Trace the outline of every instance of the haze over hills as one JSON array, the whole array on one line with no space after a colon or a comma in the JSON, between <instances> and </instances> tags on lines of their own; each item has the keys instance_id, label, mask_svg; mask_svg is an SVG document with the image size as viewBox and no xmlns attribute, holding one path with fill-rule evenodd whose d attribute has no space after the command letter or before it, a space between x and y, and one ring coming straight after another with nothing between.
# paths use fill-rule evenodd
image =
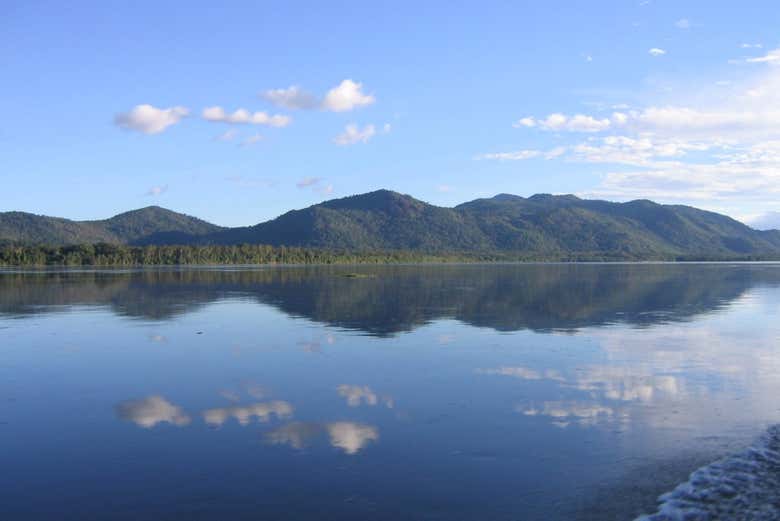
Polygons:
<instances>
[{"instance_id":1,"label":"haze over hills","mask_svg":"<svg viewBox=\"0 0 780 521\"><path fill-rule=\"evenodd\" d=\"M247 243L352 250L414 250L430 252L524 252L545 255L572 253L606 253L614 257L641 259L672 255L704 255L723 256L780 254L780 230L759 231L726 216L686 206L662 205L644 199L623 203L581 199L572 195L558 196L539 194L527 198L506 194L467 202L452 208L434 206L409 196L386 190L379 191L326 201L301 210L290 211L272 220L249 227L223 228L192 217L154 206L121 214L106 220L92 221L74 221L19 212L0 213L0 240L24 243L55 245L103 242L134 245L171 244L198 245L218 244L227 245Z\"/></svg>"}]
</instances>

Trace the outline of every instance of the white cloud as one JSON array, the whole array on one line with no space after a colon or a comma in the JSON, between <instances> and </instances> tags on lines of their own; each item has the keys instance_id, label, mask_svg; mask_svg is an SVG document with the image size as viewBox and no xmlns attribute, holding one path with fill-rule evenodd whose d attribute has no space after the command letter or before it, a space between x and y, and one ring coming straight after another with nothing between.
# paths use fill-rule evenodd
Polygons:
<instances>
[{"instance_id":1,"label":"white cloud","mask_svg":"<svg viewBox=\"0 0 780 521\"><path fill-rule=\"evenodd\" d=\"M350 79L345 79L336 86L330 89L321 99L314 95L305 91L296 85L285 88L273 89L262 92L261 97L278 106L290 109L297 109L310 110L319 109L324 111L341 112L350 111L357 108L373 104L376 100L374 96L363 92L363 84Z\"/></svg>"},{"instance_id":2,"label":"white cloud","mask_svg":"<svg viewBox=\"0 0 780 521\"><path fill-rule=\"evenodd\" d=\"M287 88L274 89L265 91L261 96L265 99L278 106L289 109L299 109L308 110L317 108L320 103L315 96L302 90L299 86L294 85Z\"/></svg>"},{"instance_id":3,"label":"white cloud","mask_svg":"<svg viewBox=\"0 0 780 521\"><path fill-rule=\"evenodd\" d=\"M162 186L154 186L147 191L146 194L148 196L156 197L161 195L166 192L167 192L168 188L168 185L164 185Z\"/></svg>"},{"instance_id":4,"label":"white cloud","mask_svg":"<svg viewBox=\"0 0 780 521\"><path fill-rule=\"evenodd\" d=\"M675 24L676 27L683 30L688 29L691 27L691 22L687 19L683 18L676 21Z\"/></svg>"},{"instance_id":5,"label":"white cloud","mask_svg":"<svg viewBox=\"0 0 780 521\"><path fill-rule=\"evenodd\" d=\"M114 123L121 128L141 132L147 134L157 134L162 132L169 127L177 123L189 114L189 110L184 107L178 106L165 109L160 109L148 104L142 104L136 106L127 112L117 114L114 119Z\"/></svg>"},{"instance_id":6,"label":"white cloud","mask_svg":"<svg viewBox=\"0 0 780 521\"><path fill-rule=\"evenodd\" d=\"M553 131L588 132L598 132L608 129L611 125L610 120L606 118L598 119L588 115L578 114L570 116L560 113L553 113L542 119L537 120L535 117L525 117L513 123L513 127L518 128L524 127L529 128L538 127L544 130Z\"/></svg>"},{"instance_id":7,"label":"white cloud","mask_svg":"<svg viewBox=\"0 0 780 521\"><path fill-rule=\"evenodd\" d=\"M528 128L532 128L536 126L536 120L532 117L525 117L520 119L516 122L512 124L513 127L518 128L524 127Z\"/></svg>"},{"instance_id":8,"label":"white cloud","mask_svg":"<svg viewBox=\"0 0 780 521\"><path fill-rule=\"evenodd\" d=\"M656 48L652 48L648 50L648 53L653 56L661 56L667 54L667 53L664 49Z\"/></svg>"},{"instance_id":9,"label":"white cloud","mask_svg":"<svg viewBox=\"0 0 780 521\"><path fill-rule=\"evenodd\" d=\"M760 57L748 58L746 61L749 63L772 63L770 64L780 63L780 49L775 49L770 51L765 55Z\"/></svg>"},{"instance_id":10,"label":"white cloud","mask_svg":"<svg viewBox=\"0 0 780 521\"><path fill-rule=\"evenodd\" d=\"M323 110L338 112L350 111L356 108L369 105L375 103L375 97L362 92L362 84L349 79L345 79L337 86L329 90L322 101L321 106Z\"/></svg>"},{"instance_id":11,"label":"white cloud","mask_svg":"<svg viewBox=\"0 0 780 521\"><path fill-rule=\"evenodd\" d=\"M241 107L232 113L227 113L221 106L207 107L202 112L202 118L208 121L215 122L221 122L235 124L246 124L267 125L275 127L284 127L290 124L292 120L289 116L281 115L270 115L265 112L260 111L252 113Z\"/></svg>"},{"instance_id":12,"label":"white cloud","mask_svg":"<svg viewBox=\"0 0 780 521\"><path fill-rule=\"evenodd\" d=\"M160 423L168 423L178 426L183 426L187 425L191 422L191 418L184 412L182 408L170 402L163 397L158 395L151 396L137 400L130 400L119 403L116 407L117 414L120 418L130 421L143 428L151 428Z\"/></svg>"},{"instance_id":13,"label":"white cloud","mask_svg":"<svg viewBox=\"0 0 780 521\"><path fill-rule=\"evenodd\" d=\"M534 158L540 156L541 152L537 150L521 150L512 152L493 153L483 154L475 157L476 160L497 160L501 161L514 160L524 160Z\"/></svg>"},{"instance_id":14,"label":"white cloud","mask_svg":"<svg viewBox=\"0 0 780 521\"><path fill-rule=\"evenodd\" d=\"M739 46L744 49L756 48L758 49L763 48L763 44L759 43L752 43L754 44L748 43L743 43Z\"/></svg>"},{"instance_id":15,"label":"white cloud","mask_svg":"<svg viewBox=\"0 0 780 521\"><path fill-rule=\"evenodd\" d=\"M352 145L359 143L366 143L377 133L373 124L369 124L360 129L357 124L351 123L346 126L344 132L334 138L334 143L341 146Z\"/></svg>"}]
</instances>

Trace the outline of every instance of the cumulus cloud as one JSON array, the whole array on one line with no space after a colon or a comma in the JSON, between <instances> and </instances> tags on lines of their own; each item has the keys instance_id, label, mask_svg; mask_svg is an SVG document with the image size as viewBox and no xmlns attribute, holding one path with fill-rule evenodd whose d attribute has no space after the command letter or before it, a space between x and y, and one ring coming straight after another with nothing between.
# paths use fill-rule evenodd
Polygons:
<instances>
[{"instance_id":1,"label":"cumulus cloud","mask_svg":"<svg viewBox=\"0 0 780 521\"><path fill-rule=\"evenodd\" d=\"M158 395L153 395L142 399L136 400L129 400L119 403L115 408L116 413L121 419L130 421L143 428L151 428L160 423L169 423L176 426L186 426L191 422L191 418L184 412L182 408L170 402L163 397Z\"/></svg>"},{"instance_id":2,"label":"cumulus cloud","mask_svg":"<svg viewBox=\"0 0 780 521\"><path fill-rule=\"evenodd\" d=\"M648 53L652 56L661 56L667 54L667 53L664 49L658 48L652 48L648 50Z\"/></svg>"},{"instance_id":3,"label":"cumulus cloud","mask_svg":"<svg viewBox=\"0 0 780 521\"><path fill-rule=\"evenodd\" d=\"M341 146L353 145L359 143L367 143L376 134L376 130L373 124L368 124L361 129L357 124L351 123L346 126L344 131L333 139L334 143Z\"/></svg>"},{"instance_id":4,"label":"cumulus cloud","mask_svg":"<svg viewBox=\"0 0 780 521\"><path fill-rule=\"evenodd\" d=\"M299 86L294 85L287 88L273 89L266 91L260 95L268 101L280 107L295 110L308 110L317 108L321 102L313 95L301 89Z\"/></svg>"},{"instance_id":5,"label":"cumulus cloud","mask_svg":"<svg viewBox=\"0 0 780 521\"><path fill-rule=\"evenodd\" d=\"M363 85L350 79L345 79L337 86L329 90L322 101L321 107L325 110L339 112L350 111L356 108L373 104L376 98L372 95L366 94L362 91Z\"/></svg>"},{"instance_id":6,"label":"cumulus cloud","mask_svg":"<svg viewBox=\"0 0 780 521\"><path fill-rule=\"evenodd\" d=\"M145 134L157 134L162 132L169 127L177 123L189 114L189 110L185 107L177 106L165 109L157 108L148 104L142 104L134 106L129 112L118 113L114 119L114 123L121 128L141 132Z\"/></svg>"},{"instance_id":7,"label":"cumulus cloud","mask_svg":"<svg viewBox=\"0 0 780 521\"><path fill-rule=\"evenodd\" d=\"M278 106L290 109L312 110L317 109L325 111L340 112L350 111L361 107L373 104L376 100L374 96L363 92L363 84L350 79L345 79L336 86L332 88L321 98L305 91L296 85L285 88L273 89L262 92L261 97Z\"/></svg>"},{"instance_id":8,"label":"cumulus cloud","mask_svg":"<svg viewBox=\"0 0 780 521\"><path fill-rule=\"evenodd\" d=\"M512 124L513 127L518 128L526 127L527 128L532 128L536 126L536 120L532 117L525 117L520 119L516 122Z\"/></svg>"},{"instance_id":9,"label":"cumulus cloud","mask_svg":"<svg viewBox=\"0 0 780 521\"><path fill-rule=\"evenodd\" d=\"M261 422L267 422L275 416L280 419L289 418L293 413L293 408L291 404L285 401L276 400L271 402L257 403L245 406L236 406L215 408L203 411L202 415L207 424L214 426L221 426L227 421L232 418L237 420L240 425L244 426L249 424L254 417Z\"/></svg>"},{"instance_id":10,"label":"cumulus cloud","mask_svg":"<svg viewBox=\"0 0 780 521\"><path fill-rule=\"evenodd\" d=\"M292 120L289 116L283 115L269 115L268 113L260 111L253 113L241 107L232 113L228 113L220 106L206 107L202 112L202 118L211 122L219 122L235 124L245 124L266 125L276 127L284 127L290 124Z\"/></svg>"}]
</instances>

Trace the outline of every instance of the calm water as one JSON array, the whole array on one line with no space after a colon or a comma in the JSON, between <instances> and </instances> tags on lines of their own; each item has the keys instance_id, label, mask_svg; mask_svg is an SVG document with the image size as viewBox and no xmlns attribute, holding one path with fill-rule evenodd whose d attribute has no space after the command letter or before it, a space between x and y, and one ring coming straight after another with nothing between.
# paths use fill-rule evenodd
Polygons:
<instances>
[{"instance_id":1,"label":"calm water","mask_svg":"<svg viewBox=\"0 0 780 521\"><path fill-rule=\"evenodd\" d=\"M0 272L0 518L11 520L288 520L517 520L628 519L658 510L657 495L674 488L700 467L693 484L665 498L667 512L697 499L685 496L705 478L723 487L731 464L762 476L752 491L754 504L769 493L759 485L777 478L777 467L769 468L777 439L769 427L780 420L780 265L701 265L543 265L149 270L84 272ZM709 507L724 516L738 491L709 497Z\"/></svg>"}]
</instances>

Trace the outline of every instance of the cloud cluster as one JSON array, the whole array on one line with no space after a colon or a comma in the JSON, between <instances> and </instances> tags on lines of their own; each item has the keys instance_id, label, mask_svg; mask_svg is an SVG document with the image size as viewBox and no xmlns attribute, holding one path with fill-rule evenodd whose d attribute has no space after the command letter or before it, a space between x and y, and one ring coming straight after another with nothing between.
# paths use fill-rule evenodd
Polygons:
<instances>
[{"instance_id":1,"label":"cloud cluster","mask_svg":"<svg viewBox=\"0 0 780 521\"><path fill-rule=\"evenodd\" d=\"M557 146L552 149L525 149L477 155L474 159L489 159L502 161L559 158L563 161L599 165L600 186L579 195L617 199L650 198L672 201L708 200L711 206L718 206L718 201L762 201L767 211L780 194L780 71L772 65L780 62L780 48L746 60L760 66L760 70L737 81L710 83L711 93L698 88L687 104L681 96L676 103L650 104L643 107L613 106L609 114L570 114L555 112L543 117L525 116L513 123L514 127L531 131L566 133L557 137ZM562 139L574 140L578 134L587 134L577 142L560 143Z\"/></svg>"},{"instance_id":2,"label":"cloud cluster","mask_svg":"<svg viewBox=\"0 0 780 521\"><path fill-rule=\"evenodd\" d=\"M560 113L554 113L542 119L537 119L531 116L522 118L513 124L516 129L521 127L532 128L537 127L543 130L552 131L585 132L599 132L608 129L612 122L607 118L598 119L591 116L580 114L570 116Z\"/></svg>"},{"instance_id":3,"label":"cloud cluster","mask_svg":"<svg viewBox=\"0 0 780 521\"><path fill-rule=\"evenodd\" d=\"M363 84L350 79L345 79L336 86L330 89L321 99L316 96L305 91L296 85L285 88L267 90L260 96L268 101L280 107L291 109L310 110L317 109L325 111L340 112L350 111L358 108L373 104L376 100L374 96L363 92Z\"/></svg>"},{"instance_id":4,"label":"cloud cluster","mask_svg":"<svg viewBox=\"0 0 780 521\"><path fill-rule=\"evenodd\" d=\"M165 109L158 108L148 104L142 104L134 106L130 111L117 114L114 119L115 124L121 128L141 132L145 134L157 134L162 132L169 127L176 124L189 115L189 111L186 107L177 106Z\"/></svg>"},{"instance_id":5,"label":"cloud cluster","mask_svg":"<svg viewBox=\"0 0 780 521\"><path fill-rule=\"evenodd\" d=\"M227 113L221 106L206 107L202 112L202 118L211 122L219 122L235 124L243 124L266 125L274 127L284 127L290 124L292 120L289 116L281 115L269 115L268 113L260 111L253 113L241 107L232 113Z\"/></svg>"}]
</instances>

